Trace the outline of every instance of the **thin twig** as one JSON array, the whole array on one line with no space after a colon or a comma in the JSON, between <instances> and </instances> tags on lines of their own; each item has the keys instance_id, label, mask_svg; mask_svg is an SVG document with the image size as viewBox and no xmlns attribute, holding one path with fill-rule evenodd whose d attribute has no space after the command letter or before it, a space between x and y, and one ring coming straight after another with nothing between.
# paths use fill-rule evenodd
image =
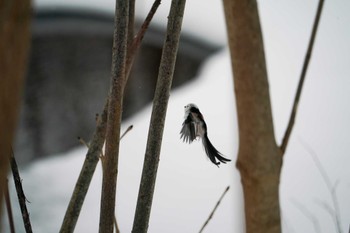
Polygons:
<instances>
[{"instance_id":1,"label":"thin twig","mask_svg":"<svg viewBox=\"0 0 350 233\"><path fill-rule=\"evenodd\" d=\"M89 145L83 138L79 137L77 138L80 143L85 146L89 149L91 147Z\"/></svg>"},{"instance_id":2,"label":"thin twig","mask_svg":"<svg viewBox=\"0 0 350 233\"><path fill-rule=\"evenodd\" d=\"M227 186L226 188L217 202L214 208L205 222L199 232L199 233L203 232L204 229L212 218L216 210L220 204L222 200L228 191L230 187L231 186Z\"/></svg>"},{"instance_id":3,"label":"thin twig","mask_svg":"<svg viewBox=\"0 0 350 233\"><path fill-rule=\"evenodd\" d=\"M317 204L325 210L329 215L332 219L334 223L334 225L336 232L340 233L341 231L340 232L337 226L337 221L335 212L329 204L324 201L320 200L315 200L316 205Z\"/></svg>"},{"instance_id":4,"label":"thin twig","mask_svg":"<svg viewBox=\"0 0 350 233\"><path fill-rule=\"evenodd\" d=\"M311 56L315 39L318 26L323 6L324 0L319 0L317 11L314 22L311 35L303 65L302 70L297 89L294 101L290 118L287 127L285 134L282 140L282 145L281 143L280 149L282 153L282 155L284 155L288 144L295 121L296 116L299 103L303 86L306 74Z\"/></svg>"},{"instance_id":5,"label":"thin twig","mask_svg":"<svg viewBox=\"0 0 350 233\"><path fill-rule=\"evenodd\" d=\"M127 133L133 129L133 125L130 125L121 136L120 139L121 140Z\"/></svg>"},{"instance_id":6,"label":"thin twig","mask_svg":"<svg viewBox=\"0 0 350 233\"><path fill-rule=\"evenodd\" d=\"M10 197L9 193L8 184L8 179L6 183L5 190L3 191L5 191L4 195L5 199L7 212L8 216L9 225L10 227L10 231L11 233L15 233L15 228L14 223L12 210Z\"/></svg>"},{"instance_id":7,"label":"thin twig","mask_svg":"<svg viewBox=\"0 0 350 233\"><path fill-rule=\"evenodd\" d=\"M295 230L291 224L289 224L289 222L285 215L282 214L282 219L281 219L285 228L284 228L286 233L294 233L295 231Z\"/></svg>"},{"instance_id":8,"label":"thin twig","mask_svg":"<svg viewBox=\"0 0 350 233\"><path fill-rule=\"evenodd\" d=\"M301 213L306 217L313 223L314 229L316 233L320 233L322 232L321 229L320 224L317 218L317 217L302 204L296 200L293 199L292 202Z\"/></svg>"},{"instance_id":9,"label":"thin twig","mask_svg":"<svg viewBox=\"0 0 350 233\"><path fill-rule=\"evenodd\" d=\"M336 189L338 182L337 180L333 186L327 172L318 157L316 153L305 141L301 140L300 141L304 147L311 156L324 182L330 194L332 202L334 209L334 216L336 228L338 233L342 233L341 226L340 210L339 206L338 199L336 195Z\"/></svg>"},{"instance_id":10,"label":"thin twig","mask_svg":"<svg viewBox=\"0 0 350 233\"><path fill-rule=\"evenodd\" d=\"M151 21L159 6L161 2L161 0L155 0L151 8L142 25L137 34L133 40L130 47L128 49L128 55L126 68L127 66L126 73L126 74L127 79L130 75L131 70L133 61L134 61L136 52L137 52L140 46L144 36L148 28Z\"/></svg>"},{"instance_id":11,"label":"thin twig","mask_svg":"<svg viewBox=\"0 0 350 233\"><path fill-rule=\"evenodd\" d=\"M83 138L79 137L77 138L80 143L85 146L89 149L90 147L89 143L86 142ZM127 133L133 129L133 125L130 125L124 132L121 136L120 139L121 140ZM104 155L102 149L100 152L100 157L101 159Z\"/></svg>"},{"instance_id":12,"label":"thin twig","mask_svg":"<svg viewBox=\"0 0 350 233\"><path fill-rule=\"evenodd\" d=\"M32 233L32 229L29 215L26 204L26 200L27 200L24 193L20 176L18 168L17 163L14 156L13 150L11 149L10 163L14 181L17 193L19 203L21 211L24 224L24 227L26 231L26 233Z\"/></svg>"}]
</instances>

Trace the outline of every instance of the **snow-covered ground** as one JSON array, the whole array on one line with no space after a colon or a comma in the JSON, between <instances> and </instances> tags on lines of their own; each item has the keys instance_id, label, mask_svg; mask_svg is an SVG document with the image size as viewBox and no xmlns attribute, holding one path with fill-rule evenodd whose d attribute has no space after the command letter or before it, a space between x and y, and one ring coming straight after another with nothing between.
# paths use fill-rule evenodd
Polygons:
<instances>
[{"instance_id":1,"label":"snow-covered ground","mask_svg":"<svg viewBox=\"0 0 350 233\"><path fill-rule=\"evenodd\" d=\"M347 13L350 8L350 2L339 0L325 3L324 9L313 55L307 75L296 123L284 162L281 183L281 202L284 232L315 232L313 222L298 208L296 202L304 206L317 220L322 232L336 232L332 218L326 210L325 204L333 208L329 192L322 177L304 143L314 150L333 184L337 184L335 189L339 204L343 232L348 232L350 217L350 188L349 125L350 113L349 109L350 89L349 69L350 35L348 28L350 17ZM236 157L238 141L234 99L229 54L226 48L209 59L203 67L197 79L183 88L175 90L171 93L167 116L152 212L150 223L149 232L194 232L199 230L227 185L231 187L205 232L243 232L244 219L242 194L239 175L233 162L217 168L206 158L200 142L185 144L178 138L183 118L183 106L190 102L197 103L208 124L209 136L214 144L221 152L234 161ZM289 115L316 7L317 1L294 1L288 4L269 0L259 2L265 44L276 136L279 143L284 132ZM25 192L30 203L29 208L34 231L38 233L58 232L62 219L85 155L86 149L82 147L73 150L65 156L58 156L35 163L21 171ZM117 216L121 232L130 232L132 224L145 149L151 106L149 106L123 124L124 129L133 123L134 129L122 140L120 156L117 201ZM220 1L188 1L184 23L184 30L220 44L225 44L225 28ZM96 172L76 228L76 232L97 232L98 228L101 181L101 170L99 166ZM157 23L163 22L167 15L168 3L164 1ZM17 212L17 228L22 227L21 221ZM194 12L204 12L196 18ZM147 1L142 8L149 9ZM22 228L16 232L24 232Z\"/></svg>"}]
</instances>

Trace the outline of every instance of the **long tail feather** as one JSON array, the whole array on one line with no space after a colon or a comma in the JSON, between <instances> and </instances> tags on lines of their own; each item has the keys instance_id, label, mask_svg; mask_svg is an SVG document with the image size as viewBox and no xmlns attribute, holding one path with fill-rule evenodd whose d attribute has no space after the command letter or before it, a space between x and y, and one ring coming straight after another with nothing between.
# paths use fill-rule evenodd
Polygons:
<instances>
[{"instance_id":1,"label":"long tail feather","mask_svg":"<svg viewBox=\"0 0 350 233\"><path fill-rule=\"evenodd\" d=\"M216 165L218 165L221 163L220 162L224 163L231 161L230 159L224 158L222 154L213 146L208 137L207 134L205 134L202 140L203 145L206 153L208 157L211 161L213 163ZM219 162L217 162L216 159L219 161L221 161Z\"/></svg>"}]
</instances>

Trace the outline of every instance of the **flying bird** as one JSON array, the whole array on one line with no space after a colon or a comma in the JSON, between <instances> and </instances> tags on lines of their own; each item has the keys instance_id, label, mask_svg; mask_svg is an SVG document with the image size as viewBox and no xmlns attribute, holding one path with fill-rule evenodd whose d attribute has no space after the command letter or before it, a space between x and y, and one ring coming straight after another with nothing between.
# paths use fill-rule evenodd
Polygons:
<instances>
[{"instance_id":1,"label":"flying bird","mask_svg":"<svg viewBox=\"0 0 350 233\"><path fill-rule=\"evenodd\" d=\"M180 139L183 138L183 141L186 142L191 143L198 137L202 139L203 146L207 155L211 162L218 166L220 163L225 163L231 161L230 159L224 158L222 154L213 146L208 137L207 126L201 113L198 108L195 104L190 103L184 107L185 109L185 119L182 125L182 128L180 132L181 136Z\"/></svg>"}]
</instances>

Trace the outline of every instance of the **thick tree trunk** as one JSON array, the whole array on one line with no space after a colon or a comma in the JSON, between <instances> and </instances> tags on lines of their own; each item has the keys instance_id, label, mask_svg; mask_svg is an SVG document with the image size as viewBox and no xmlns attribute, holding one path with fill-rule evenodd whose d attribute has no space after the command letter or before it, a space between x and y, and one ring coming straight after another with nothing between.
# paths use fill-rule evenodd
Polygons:
<instances>
[{"instance_id":1,"label":"thick tree trunk","mask_svg":"<svg viewBox=\"0 0 350 233\"><path fill-rule=\"evenodd\" d=\"M11 146L15 131L20 101L23 79L26 69L29 46L30 36L31 2L28 0L1 0L0 3L0 210L2 210L2 206L1 204L3 200L4 186L6 183L6 178L9 165L9 158L11 151Z\"/></svg>"},{"instance_id":2,"label":"thick tree trunk","mask_svg":"<svg viewBox=\"0 0 350 233\"><path fill-rule=\"evenodd\" d=\"M279 198L279 184L282 161L281 152L275 141L269 91L262 36L259 19L257 5L255 0L224 0L224 5L234 78L234 84L236 99L239 128L239 148L237 166L240 172L241 176L244 194L246 223L246 232L251 233L274 233L281 232Z\"/></svg>"}]
</instances>

